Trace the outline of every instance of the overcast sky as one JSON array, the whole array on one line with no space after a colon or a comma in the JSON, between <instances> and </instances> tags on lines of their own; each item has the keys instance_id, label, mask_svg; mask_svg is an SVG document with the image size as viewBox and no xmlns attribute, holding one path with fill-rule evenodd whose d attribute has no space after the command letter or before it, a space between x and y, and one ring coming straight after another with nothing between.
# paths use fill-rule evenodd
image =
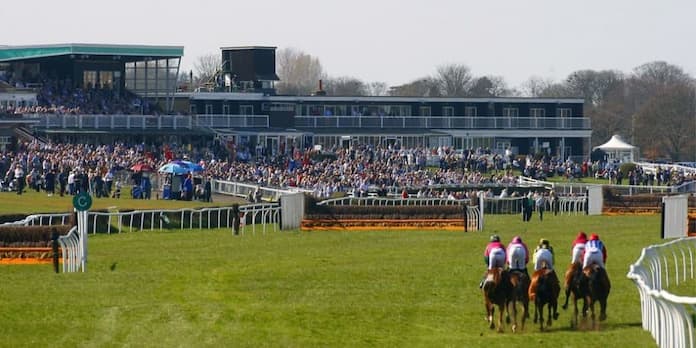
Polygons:
<instances>
[{"instance_id":1,"label":"overcast sky","mask_svg":"<svg viewBox=\"0 0 696 348\"><path fill-rule=\"evenodd\" d=\"M490 75L503 76L510 86L516 87L532 76L561 80L574 71L582 69L615 69L627 72L646 62L662 60L679 66L696 77L696 0L575 0L504 1L426 0L360 0L338 1L325 0L239 1L159 1L135 0L101 1L90 0L30 1L6 0L1 5L3 16L0 45L82 43L184 45L183 69L190 70L196 58L207 53L218 53L221 46L261 45L282 48L292 47L319 58L329 76L353 76L366 82L381 81L393 86L434 74L438 65L454 63L468 65L475 76Z\"/></svg>"}]
</instances>

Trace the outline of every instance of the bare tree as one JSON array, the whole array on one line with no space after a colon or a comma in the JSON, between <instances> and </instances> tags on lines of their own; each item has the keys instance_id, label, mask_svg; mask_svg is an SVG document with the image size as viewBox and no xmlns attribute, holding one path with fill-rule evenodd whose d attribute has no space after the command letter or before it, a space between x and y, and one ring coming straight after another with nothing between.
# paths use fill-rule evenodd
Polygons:
<instances>
[{"instance_id":1,"label":"bare tree","mask_svg":"<svg viewBox=\"0 0 696 348\"><path fill-rule=\"evenodd\" d=\"M388 95L388 87L386 83L382 82L372 82L365 85L366 89L367 95L372 96L384 96Z\"/></svg>"},{"instance_id":2,"label":"bare tree","mask_svg":"<svg viewBox=\"0 0 696 348\"><path fill-rule=\"evenodd\" d=\"M459 64L440 65L437 69L437 73L433 79L436 83L440 91L440 96L457 97L463 97L468 96L468 92L473 78L469 68L465 65Z\"/></svg>"},{"instance_id":3,"label":"bare tree","mask_svg":"<svg viewBox=\"0 0 696 348\"><path fill-rule=\"evenodd\" d=\"M326 80L324 89L328 95L339 96L362 96L367 95L367 89L365 83L358 79L353 77L337 77L335 78L331 77Z\"/></svg>"},{"instance_id":4,"label":"bare tree","mask_svg":"<svg viewBox=\"0 0 696 348\"><path fill-rule=\"evenodd\" d=\"M644 152L651 152L658 156L669 156L673 161L695 158L690 152L694 145L694 134L696 134L695 114L696 110L696 90L692 84L682 83L676 83L662 87L656 91L652 98L644 104L636 116L636 133L643 141Z\"/></svg>"},{"instance_id":5,"label":"bare tree","mask_svg":"<svg viewBox=\"0 0 696 348\"><path fill-rule=\"evenodd\" d=\"M503 78L498 76L485 76L474 79L469 90L467 94L473 97L498 97L508 95L511 93L506 84Z\"/></svg>"},{"instance_id":6,"label":"bare tree","mask_svg":"<svg viewBox=\"0 0 696 348\"><path fill-rule=\"evenodd\" d=\"M319 59L296 49L292 48L279 49L276 55L277 72L281 81L275 85L279 94L298 95L308 95L318 89L318 82L326 77Z\"/></svg>"},{"instance_id":7,"label":"bare tree","mask_svg":"<svg viewBox=\"0 0 696 348\"><path fill-rule=\"evenodd\" d=\"M221 68L221 56L213 53L209 53L198 57L194 64L193 64L195 72L196 79L199 84L208 82L212 80Z\"/></svg>"},{"instance_id":8,"label":"bare tree","mask_svg":"<svg viewBox=\"0 0 696 348\"><path fill-rule=\"evenodd\" d=\"M418 79L404 85L396 86L390 88L389 95L396 96L411 96L430 97L434 97L441 96L437 81L429 77Z\"/></svg>"},{"instance_id":9,"label":"bare tree","mask_svg":"<svg viewBox=\"0 0 696 348\"><path fill-rule=\"evenodd\" d=\"M527 81L522 84L522 95L529 97L542 97L545 91L551 87L555 83L550 79L544 78L537 76L531 76Z\"/></svg>"}]
</instances>

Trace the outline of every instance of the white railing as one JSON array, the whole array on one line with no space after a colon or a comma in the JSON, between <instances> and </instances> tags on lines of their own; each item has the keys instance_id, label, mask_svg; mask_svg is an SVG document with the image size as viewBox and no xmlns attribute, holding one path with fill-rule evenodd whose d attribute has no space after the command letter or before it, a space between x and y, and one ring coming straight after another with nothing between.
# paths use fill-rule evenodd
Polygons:
<instances>
[{"instance_id":1,"label":"white railing","mask_svg":"<svg viewBox=\"0 0 696 348\"><path fill-rule=\"evenodd\" d=\"M38 214L30 215L23 219L17 221L4 223L3 225L10 225L33 226L58 225L63 225L67 224L70 220L72 215L71 213L61 213L59 214Z\"/></svg>"},{"instance_id":2,"label":"white railing","mask_svg":"<svg viewBox=\"0 0 696 348\"><path fill-rule=\"evenodd\" d=\"M665 170L675 171L686 174L696 174L696 168L677 164L662 164L646 162L633 162L639 166L645 171L649 173L656 173L658 168Z\"/></svg>"},{"instance_id":3,"label":"white railing","mask_svg":"<svg viewBox=\"0 0 696 348\"><path fill-rule=\"evenodd\" d=\"M214 193L229 195L245 198L249 197L250 193L253 194L258 191L260 194L263 200L272 201L278 201L281 195L300 192L309 193L313 192L309 190L296 188L286 189L267 187L246 183L218 180L213 180L211 186Z\"/></svg>"},{"instance_id":4,"label":"white railing","mask_svg":"<svg viewBox=\"0 0 696 348\"><path fill-rule=\"evenodd\" d=\"M124 129L168 130L202 128L219 128L223 129L256 127L269 128L269 119L267 115L138 115L125 115L121 114L103 115L81 114L77 115L67 114L29 114L23 116L23 119L39 121L36 127L47 129L102 129L107 130Z\"/></svg>"},{"instance_id":5,"label":"white railing","mask_svg":"<svg viewBox=\"0 0 696 348\"><path fill-rule=\"evenodd\" d=\"M405 129L409 128L446 129L554 129L577 130L591 130L591 122L589 118L581 117L544 117L540 118L532 117L501 117L485 116L475 117L453 116L332 116L317 116L295 115L295 128L394 128Z\"/></svg>"},{"instance_id":6,"label":"white railing","mask_svg":"<svg viewBox=\"0 0 696 348\"><path fill-rule=\"evenodd\" d=\"M82 252L80 236L77 226L76 226L71 229L67 235L61 236L57 239L60 245L63 263L63 272L77 272L81 269L82 263Z\"/></svg>"},{"instance_id":7,"label":"white railing","mask_svg":"<svg viewBox=\"0 0 696 348\"><path fill-rule=\"evenodd\" d=\"M323 200L316 205L353 205L376 206L430 206L453 205L464 205L469 203L470 199L458 199L436 198L421 198L411 197L407 198L371 197L372 196L364 197L347 196L343 197Z\"/></svg>"},{"instance_id":8,"label":"white railing","mask_svg":"<svg viewBox=\"0 0 696 348\"><path fill-rule=\"evenodd\" d=\"M652 245L643 249L639 259L631 265L627 277L636 283L641 299L641 308L643 329L651 332L659 347L680 348L696 348L696 338L694 334L694 322L696 318L696 297L678 296L671 293L666 289L672 286L687 285L694 284L695 277L696 251L696 238L682 238L666 243L658 245Z\"/></svg>"}]
</instances>

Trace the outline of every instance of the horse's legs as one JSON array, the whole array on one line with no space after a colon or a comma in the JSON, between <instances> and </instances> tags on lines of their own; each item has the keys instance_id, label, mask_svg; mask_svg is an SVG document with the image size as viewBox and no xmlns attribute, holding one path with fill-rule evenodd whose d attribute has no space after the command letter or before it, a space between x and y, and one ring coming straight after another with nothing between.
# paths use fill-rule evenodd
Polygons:
<instances>
[{"instance_id":1,"label":"horse's legs","mask_svg":"<svg viewBox=\"0 0 696 348\"><path fill-rule=\"evenodd\" d=\"M503 320L505 309L505 304L503 303L502 305L498 305L499 309L498 327L497 331L500 333L504 332L503 331Z\"/></svg>"},{"instance_id":2,"label":"horse's legs","mask_svg":"<svg viewBox=\"0 0 696 348\"><path fill-rule=\"evenodd\" d=\"M566 310L568 306L570 292L571 292L569 285L565 290L565 301L563 305L562 306L563 309Z\"/></svg>"},{"instance_id":3,"label":"horse's legs","mask_svg":"<svg viewBox=\"0 0 696 348\"><path fill-rule=\"evenodd\" d=\"M487 316L487 320L489 323L489 327L490 329L494 329L495 327L494 318L494 314L495 306L492 304L486 304Z\"/></svg>"},{"instance_id":4,"label":"horse's legs","mask_svg":"<svg viewBox=\"0 0 696 348\"><path fill-rule=\"evenodd\" d=\"M576 294L573 294L573 298L574 310L573 315L571 318L571 328L573 328L577 327L578 321L578 303L577 305L578 299Z\"/></svg>"},{"instance_id":5,"label":"horse's legs","mask_svg":"<svg viewBox=\"0 0 696 348\"><path fill-rule=\"evenodd\" d=\"M548 315L547 320L547 326L552 326L552 319L554 315L553 310L553 306L552 302L549 302L547 306Z\"/></svg>"},{"instance_id":6,"label":"horse's legs","mask_svg":"<svg viewBox=\"0 0 696 348\"><path fill-rule=\"evenodd\" d=\"M599 300L600 304L600 313L599 320L602 321L606 320L607 316L606 314L607 300L608 299L604 298Z\"/></svg>"},{"instance_id":7,"label":"horse's legs","mask_svg":"<svg viewBox=\"0 0 696 348\"><path fill-rule=\"evenodd\" d=\"M506 319L507 319L507 323L510 324L510 317L512 317L512 324L511 328L513 333L516 332L517 324L517 307L516 300L512 300L507 302L507 309L508 315Z\"/></svg>"}]
</instances>

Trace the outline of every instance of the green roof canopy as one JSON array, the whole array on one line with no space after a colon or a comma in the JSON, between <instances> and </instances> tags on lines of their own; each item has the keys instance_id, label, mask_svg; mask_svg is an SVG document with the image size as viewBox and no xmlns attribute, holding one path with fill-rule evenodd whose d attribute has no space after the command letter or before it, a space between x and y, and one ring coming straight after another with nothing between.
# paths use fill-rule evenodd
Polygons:
<instances>
[{"instance_id":1,"label":"green roof canopy","mask_svg":"<svg viewBox=\"0 0 696 348\"><path fill-rule=\"evenodd\" d=\"M156 46L134 45L89 44L79 44L72 43L68 44L42 45L18 46L0 46L0 62L33 59L66 55L97 55L122 56L126 61L129 56L134 61L147 57L156 59L161 58L178 58L183 56L183 46Z\"/></svg>"}]
</instances>

